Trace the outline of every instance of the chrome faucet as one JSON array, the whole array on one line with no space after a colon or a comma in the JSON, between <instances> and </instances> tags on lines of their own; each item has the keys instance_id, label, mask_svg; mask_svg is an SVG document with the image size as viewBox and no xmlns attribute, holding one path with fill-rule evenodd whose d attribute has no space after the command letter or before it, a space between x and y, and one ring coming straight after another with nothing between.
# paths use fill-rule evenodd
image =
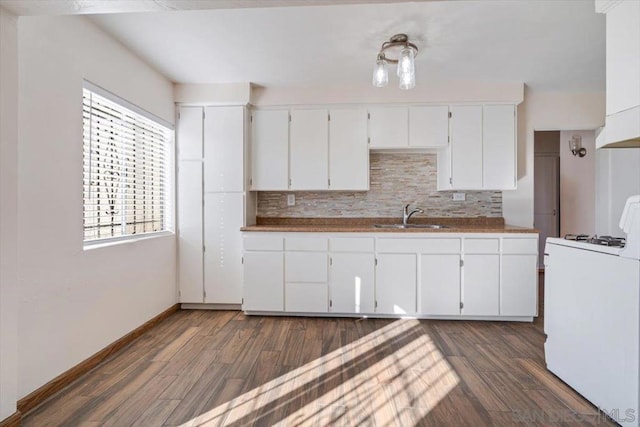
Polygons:
<instances>
[{"instance_id":1,"label":"chrome faucet","mask_svg":"<svg viewBox=\"0 0 640 427\"><path fill-rule=\"evenodd\" d=\"M404 206L403 213L403 225L407 225L408 222L412 215L416 213L424 213L424 209L417 208L409 212L409 208L410 204L408 204Z\"/></svg>"}]
</instances>

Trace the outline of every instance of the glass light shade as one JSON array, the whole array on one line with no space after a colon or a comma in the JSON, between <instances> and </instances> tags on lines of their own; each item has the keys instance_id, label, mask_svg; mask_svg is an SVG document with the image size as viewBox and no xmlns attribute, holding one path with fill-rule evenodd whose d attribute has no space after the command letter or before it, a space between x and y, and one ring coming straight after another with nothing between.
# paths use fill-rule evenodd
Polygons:
<instances>
[{"instance_id":1,"label":"glass light shade","mask_svg":"<svg viewBox=\"0 0 640 427\"><path fill-rule=\"evenodd\" d=\"M415 69L415 55L414 50L408 47L404 47L400 53L400 57L398 61L397 70L397 76L401 78L403 74L409 73L414 73Z\"/></svg>"},{"instance_id":2,"label":"glass light shade","mask_svg":"<svg viewBox=\"0 0 640 427\"><path fill-rule=\"evenodd\" d=\"M373 73L373 77L372 82L373 86L378 87L385 87L388 83L388 76L387 61L381 58L379 58L376 62Z\"/></svg>"},{"instance_id":3,"label":"glass light shade","mask_svg":"<svg viewBox=\"0 0 640 427\"><path fill-rule=\"evenodd\" d=\"M414 50L408 47L402 49L398 63L397 73L400 80L399 85L400 89L407 90L411 89L415 87L415 69Z\"/></svg>"}]
</instances>

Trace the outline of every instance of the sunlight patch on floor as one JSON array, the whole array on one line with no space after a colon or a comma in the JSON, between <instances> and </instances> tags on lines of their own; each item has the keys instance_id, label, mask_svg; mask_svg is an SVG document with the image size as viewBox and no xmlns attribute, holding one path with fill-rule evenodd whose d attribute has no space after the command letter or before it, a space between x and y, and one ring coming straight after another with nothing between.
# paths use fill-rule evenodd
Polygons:
<instances>
[{"instance_id":1,"label":"sunlight patch on floor","mask_svg":"<svg viewBox=\"0 0 640 427\"><path fill-rule=\"evenodd\" d=\"M453 389L460 380L453 369L438 350L435 344L415 319L403 319L394 322L372 333L268 382L185 423L183 427L231 425L246 425L268 420L283 425L355 425L359 424L394 425L397 421L404 425L415 425Z\"/></svg>"}]
</instances>

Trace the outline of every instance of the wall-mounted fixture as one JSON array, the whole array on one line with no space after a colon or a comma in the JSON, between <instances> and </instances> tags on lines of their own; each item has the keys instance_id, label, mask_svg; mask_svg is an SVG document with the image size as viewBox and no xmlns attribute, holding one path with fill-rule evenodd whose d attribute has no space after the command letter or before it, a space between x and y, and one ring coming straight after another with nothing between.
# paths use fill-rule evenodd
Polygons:
<instances>
[{"instance_id":1,"label":"wall-mounted fixture","mask_svg":"<svg viewBox=\"0 0 640 427\"><path fill-rule=\"evenodd\" d=\"M580 135L574 135L571 140L568 141L569 143L570 150L574 156L584 157L587 153L587 152L586 148L582 147L582 139Z\"/></svg>"},{"instance_id":2,"label":"wall-mounted fixture","mask_svg":"<svg viewBox=\"0 0 640 427\"><path fill-rule=\"evenodd\" d=\"M412 89L415 85L415 58L418 52L417 46L410 42L406 34L396 34L390 38L390 40L383 43L377 57L376 63L374 69L372 82L375 87L383 87L387 85L389 80L387 64L397 64L397 75L399 78L399 88L405 90ZM391 51L394 57L386 57ZM397 54L397 59L394 58Z\"/></svg>"}]
</instances>

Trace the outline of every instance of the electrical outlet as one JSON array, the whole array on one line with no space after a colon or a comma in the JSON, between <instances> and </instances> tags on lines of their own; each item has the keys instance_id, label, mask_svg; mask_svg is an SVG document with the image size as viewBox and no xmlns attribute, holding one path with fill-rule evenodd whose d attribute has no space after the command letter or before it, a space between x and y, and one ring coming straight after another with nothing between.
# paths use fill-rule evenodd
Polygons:
<instances>
[{"instance_id":1,"label":"electrical outlet","mask_svg":"<svg viewBox=\"0 0 640 427\"><path fill-rule=\"evenodd\" d=\"M295 206L295 194L288 194L287 197L287 206Z\"/></svg>"},{"instance_id":2,"label":"electrical outlet","mask_svg":"<svg viewBox=\"0 0 640 427\"><path fill-rule=\"evenodd\" d=\"M466 199L466 194L464 193L453 193L453 195L452 199L455 201L465 201Z\"/></svg>"}]
</instances>

